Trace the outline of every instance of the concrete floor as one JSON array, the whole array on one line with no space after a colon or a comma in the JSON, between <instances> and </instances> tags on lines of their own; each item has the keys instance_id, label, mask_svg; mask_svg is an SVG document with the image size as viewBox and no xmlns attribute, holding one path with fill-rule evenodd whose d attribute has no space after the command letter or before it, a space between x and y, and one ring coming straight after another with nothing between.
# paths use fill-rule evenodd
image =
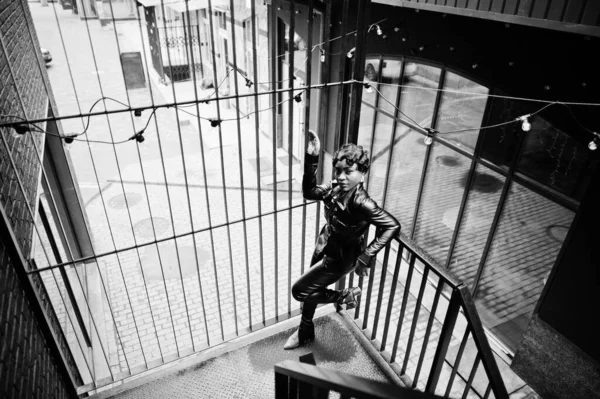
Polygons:
<instances>
[{"instance_id":1,"label":"concrete floor","mask_svg":"<svg viewBox=\"0 0 600 399\"><path fill-rule=\"evenodd\" d=\"M274 365L284 360L296 360L301 356L312 352L319 367L340 371L362 377L384 382L390 382L385 375L358 342L338 314L332 313L316 319L316 340L308 346L289 351L283 349L284 342L294 329L281 332L249 345L180 371L170 374L146 384L112 396L113 399L163 398L274 398Z\"/></svg>"}]
</instances>

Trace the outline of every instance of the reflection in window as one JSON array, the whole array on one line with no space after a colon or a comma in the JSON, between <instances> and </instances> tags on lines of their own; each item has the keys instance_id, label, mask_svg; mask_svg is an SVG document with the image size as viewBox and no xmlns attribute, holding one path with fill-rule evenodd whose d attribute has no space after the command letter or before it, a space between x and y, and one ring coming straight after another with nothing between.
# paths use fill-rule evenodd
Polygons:
<instances>
[{"instance_id":1,"label":"reflection in window","mask_svg":"<svg viewBox=\"0 0 600 399\"><path fill-rule=\"evenodd\" d=\"M517 123L511 123L496 127L487 129L481 132L483 136L480 156L501 167L507 170L515 152L518 139L521 129ZM527 113L521 106L521 104L513 100L495 97L491 100L489 117L484 124L491 126L513 120L517 117Z\"/></svg>"},{"instance_id":2,"label":"reflection in window","mask_svg":"<svg viewBox=\"0 0 600 399\"><path fill-rule=\"evenodd\" d=\"M568 136L550 123L537 115L530 119L532 129L526 135L517 169L520 172L538 181L575 199L580 200L584 194L587 184L580 184L582 176L586 171L587 161L589 152L585 144Z\"/></svg>"},{"instance_id":3,"label":"reflection in window","mask_svg":"<svg viewBox=\"0 0 600 399\"><path fill-rule=\"evenodd\" d=\"M364 81L370 85L375 89L380 90L378 82L378 78L380 61L379 57L375 58L367 58L365 68ZM371 105L375 105L375 101L377 94L376 90L372 89L364 89L362 95L362 101Z\"/></svg>"},{"instance_id":4,"label":"reflection in window","mask_svg":"<svg viewBox=\"0 0 600 399\"><path fill-rule=\"evenodd\" d=\"M375 110L371 107L370 107L362 103L359 123L357 144L362 146L366 150L371 151L371 144Z\"/></svg>"},{"instance_id":5,"label":"reflection in window","mask_svg":"<svg viewBox=\"0 0 600 399\"><path fill-rule=\"evenodd\" d=\"M489 91L487 88L451 72L447 72L445 76L443 91L441 95L440 106L438 113L436 128L440 133L473 128L477 129L482 126L482 122L486 106ZM448 140L459 146L463 146L472 153L475 147L478 138L479 130L474 131L453 133L454 134L444 134L443 137Z\"/></svg>"},{"instance_id":6,"label":"reflection in window","mask_svg":"<svg viewBox=\"0 0 600 399\"><path fill-rule=\"evenodd\" d=\"M382 61L380 83L379 87L380 95L378 102L378 107L383 110L388 112L394 116L395 111L395 107L397 100L398 86L400 82L401 65L401 61L388 59Z\"/></svg>"},{"instance_id":7,"label":"reflection in window","mask_svg":"<svg viewBox=\"0 0 600 399\"><path fill-rule=\"evenodd\" d=\"M426 146L420 133L417 133L402 124L397 123L394 139L390 172L388 179L388 187L386 195L385 208L398 219L402 227L402 234L409 236L411 235L414 212L421 178L423 168Z\"/></svg>"},{"instance_id":8,"label":"reflection in window","mask_svg":"<svg viewBox=\"0 0 600 399\"><path fill-rule=\"evenodd\" d=\"M414 120L417 124L423 127L431 127L432 120L435 104L436 96L441 70L437 68L410 62L406 64L403 77L403 84L400 101L399 108L401 112L397 117L405 120L409 118Z\"/></svg>"},{"instance_id":9,"label":"reflection in window","mask_svg":"<svg viewBox=\"0 0 600 399\"><path fill-rule=\"evenodd\" d=\"M512 183L489 253L476 294L476 302L480 314L485 324L514 351L526 328L544 284L544 277L551 269L574 217L574 213L530 190L516 183Z\"/></svg>"},{"instance_id":10,"label":"reflection in window","mask_svg":"<svg viewBox=\"0 0 600 399\"><path fill-rule=\"evenodd\" d=\"M382 203L388 162L390 153L390 147L393 124L393 119L383 114L378 113L375 125L373 147L371 155L371 165L367 181L369 194L374 200L380 204Z\"/></svg>"},{"instance_id":11,"label":"reflection in window","mask_svg":"<svg viewBox=\"0 0 600 399\"><path fill-rule=\"evenodd\" d=\"M438 143L434 143L428 163L421 202L419 209L415 228L414 237L422 247L441 264L445 263L457 217L457 208L460 204L464 191L464 180L468 174L471 160L453 150Z\"/></svg>"},{"instance_id":12,"label":"reflection in window","mask_svg":"<svg viewBox=\"0 0 600 399\"><path fill-rule=\"evenodd\" d=\"M499 201L505 179L503 176L481 165L478 165L472 182L452 257L448 268L463 282L469 287L471 287L481 259L482 254ZM467 182L467 176L460 182L464 186ZM457 206L454 212L459 212Z\"/></svg>"}]
</instances>

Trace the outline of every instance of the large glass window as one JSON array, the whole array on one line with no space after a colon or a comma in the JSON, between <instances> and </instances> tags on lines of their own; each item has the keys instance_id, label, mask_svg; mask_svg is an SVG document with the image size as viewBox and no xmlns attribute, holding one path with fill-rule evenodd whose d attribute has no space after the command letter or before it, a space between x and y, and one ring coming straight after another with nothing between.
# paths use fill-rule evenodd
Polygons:
<instances>
[{"instance_id":1,"label":"large glass window","mask_svg":"<svg viewBox=\"0 0 600 399\"><path fill-rule=\"evenodd\" d=\"M416 202L418 195L426 148L421 134L414 131L399 122L396 127L393 144L392 157L388 182L389 187L386 195L385 208L397 218L402 226L402 233L408 236L412 234L412 227Z\"/></svg>"},{"instance_id":2,"label":"large glass window","mask_svg":"<svg viewBox=\"0 0 600 399\"><path fill-rule=\"evenodd\" d=\"M575 213L513 181L501 215L476 293L476 303L484 324L505 342L511 349L515 350L526 328L544 284L544 279L551 270Z\"/></svg>"},{"instance_id":3,"label":"large glass window","mask_svg":"<svg viewBox=\"0 0 600 399\"><path fill-rule=\"evenodd\" d=\"M464 210L449 268L456 276L468 286L472 286L490 230L494 216L496 212L505 179L503 176L479 164L475 171ZM467 184L467 179L461 180L461 185ZM452 212L458 213L460 207L456 207Z\"/></svg>"},{"instance_id":4,"label":"large glass window","mask_svg":"<svg viewBox=\"0 0 600 399\"><path fill-rule=\"evenodd\" d=\"M438 114L436 128L439 132L444 133L443 137L459 147L462 147L471 153L474 151L479 132L478 128L482 126L482 122L486 106L489 89L459 75L450 72L446 72L445 76ZM476 129L472 131L466 131L454 133L445 133L466 129Z\"/></svg>"},{"instance_id":5,"label":"large glass window","mask_svg":"<svg viewBox=\"0 0 600 399\"><path fill-rule=\"evenodd\" d=\"M365 81L379 90L364 90L358 138L358 142L373 153L367 188L371 196L400 221L403 234L414 239L434 259L475 291L477 304L484 324L513 350L521 339L547 275L552 267L573 218L577 202L572 200L570 209L563 208L569 197L580 201L587 186L589 163L586 142L580 143L555 123L549 122L550 115L541 113L530 118L532 129L528 132L522 131L520 123L513 123L517 117L534 112L529 103L506 97L491 97L488 88L468 78L439 68L409 60L394 61L382 56L370 56L366 62ZM425 144L423 131L410 129L412 124L425 128L433 127L441 133L429 146ZM393 84L398 69L403 71L400 84ZM506 182L515 164L513 181ZM501 209L500 219L494 219ZM493 124L497 127L480 129ZM439 91L440 81L445 82Z\"/></svg>"},{"instance_id":6,"label":"large glass window","mask_svg":"<svg viewBox=\"0 0 600 399\"><path fill-rule=\"evenodd\" d=\"M381 204L383 197L387 171L387 167L390 154L390 150L393 128L393 119L383 113L378 113L376 118L373 145L371 156L371 165L368 177L368 190L371 197L377 202Z\"/></svg>"},{"instance_id":7,"label":"large glass window","mask_svg":"<svg viewBox=\"0 0 600 399\"><path fill-rule=\"evenodd\" d=\"M580 184L581 180L586 178L586 171L589 151L584 143L572 138L544 119L535 115L530 120L532 126L531 130L527 132L517 167L517 171L539 182L580 201L584 193L583 188L587 187L587 184Z\"/></svg>"},{"instance_id":8,"label":"large glass window","mask_svg":"<svg viewBox=\"0 0 600 399\"><path fill-rule=\"evenodd\" d=\"M402 91L399 106L400 111L398 117L404 120L411 119L417 124L422 127L431 127L437 92L438 84L441 73L441 69L436 67L418 64L413 62L407 62L404 70Z\"/></svg>"},{"instance_id":9,"label":"large glass window","mask_svg":"<svg viewBox=\"0 0 600 399\"><path fill-rule=\"evenodd\" d=\"M438 143L434 143L430 156L427 168L421 201L415 226L414 237L420 245L426 249L440 264L444 264L447 256L458 213L457 209L460 205L464 190L464 182L468 175L471 161L466 157L447 147Z\"/></svg>"}]
</instances>

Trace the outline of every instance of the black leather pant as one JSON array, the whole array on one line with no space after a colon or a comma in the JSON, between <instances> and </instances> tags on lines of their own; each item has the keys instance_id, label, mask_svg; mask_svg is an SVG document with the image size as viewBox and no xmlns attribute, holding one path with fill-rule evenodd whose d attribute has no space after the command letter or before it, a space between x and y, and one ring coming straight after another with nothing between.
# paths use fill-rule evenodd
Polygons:
<instances>
[{"instance_id":1,"label":"black leather pant","mask_svg":"<svg viewBox=\"0 0 600 399\"><path fill-rule=\"evenodd\" d=\"M341 295L341 291L333 290L326 288L330 285L336 282L354 269L355 257L333 257L326 255L320 259L314 256L311 263L313 266L298 279L294 284L292 288L292 295L298 302L303 302L302 313L302 322L306 325L312 325L312 320L318 304L337 302Z\"/></svg>"}]
</instances>

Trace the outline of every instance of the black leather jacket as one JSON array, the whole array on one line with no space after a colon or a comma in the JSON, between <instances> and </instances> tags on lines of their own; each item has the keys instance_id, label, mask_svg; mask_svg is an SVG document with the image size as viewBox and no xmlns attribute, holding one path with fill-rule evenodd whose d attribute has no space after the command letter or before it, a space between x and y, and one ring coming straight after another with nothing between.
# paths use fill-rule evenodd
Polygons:
<instances>
[{"instance_id":1,"label":"black leather jacket","mask_svg":"<svg viewBox=\"0 0 600 399\"><path fill-rule=\"evenodd\" d=\"M325 185L317 185L316 178L319 157L305 154L304 174L302 186L304 198L311 200L323 200L325 209L325 216L327 223L321 231L315 250L316 255L323 252L334 256L338 255L343 258L350 254L357 254L355 259L368 266L373 257L395 237L400 231L400 223L390 214L378 206L376 202L371 199L361 183L347 193L342 192L335 181ZM374 225L377 229L376 236L361 253L363 237L370 225Z\"/></svg>"}]
</instances>

